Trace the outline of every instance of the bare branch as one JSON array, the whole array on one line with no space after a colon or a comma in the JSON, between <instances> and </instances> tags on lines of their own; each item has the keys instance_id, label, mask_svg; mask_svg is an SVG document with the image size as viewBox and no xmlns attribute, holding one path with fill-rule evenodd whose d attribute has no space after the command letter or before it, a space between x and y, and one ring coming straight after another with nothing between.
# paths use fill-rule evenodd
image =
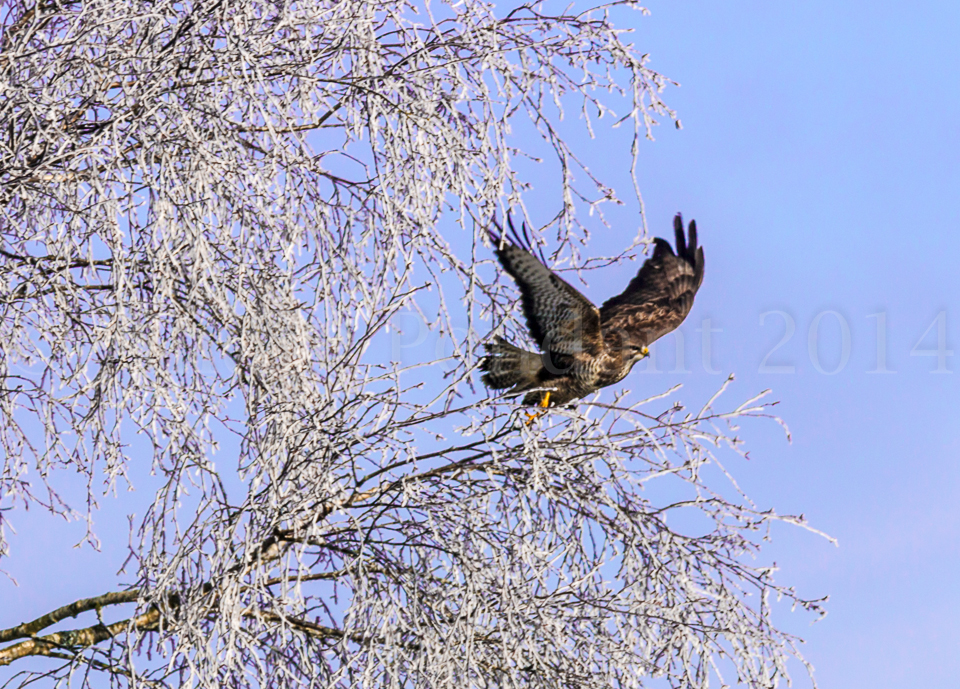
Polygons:
<instances>
[{"instance_id":1,"label":"bare branch","mask_svg":"<svg viewBox=\"0 0 960 689\"><path fill-rule=\"evenodd\" d=\"M34 638L0 649L0 666L7 665L16 660L31 655L50 655L59 650L90 647L121 634L130 629L147 630L155 629L160 619L159 610L151 610L135 618L127 619L108 625L100 624L85 628L54 633L41 637Z\"/></svg>"},{"instance_id":2,"label":"bare branch","mask_svg":"<svg viewBox=\"0 0 960 689\"><path fill-rule=\"evenodd\" d=\"M21 624L15 627L0 631L0 643L26 637L32 637L40 631L61 621L91 610L98 610L108 606L124 603L135 602L140 594L137 590L111 592L94 597L80 600L57 609L30 622Z\"/></svg>"}]
</instances>

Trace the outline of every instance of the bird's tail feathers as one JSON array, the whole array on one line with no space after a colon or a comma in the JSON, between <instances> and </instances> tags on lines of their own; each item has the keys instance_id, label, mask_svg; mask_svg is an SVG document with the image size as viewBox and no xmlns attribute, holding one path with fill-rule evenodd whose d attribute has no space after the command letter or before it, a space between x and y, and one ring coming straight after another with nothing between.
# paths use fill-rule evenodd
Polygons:
<instances>
[{"instance_id":1,"label":"bird's tail feathers","mask_svg":"<svg viewBox=\"0 0 960 689\"><path fill-rule=\"evenodd\" d=\"M541 386L537 375L542 367L542 360L540 354L519 348L496 335L493 341L485 344L487 354L479 366L484 373L481 379L486 386L493 389L513 388L512 392L517 392Z\"/></svg>"}]
</instances>

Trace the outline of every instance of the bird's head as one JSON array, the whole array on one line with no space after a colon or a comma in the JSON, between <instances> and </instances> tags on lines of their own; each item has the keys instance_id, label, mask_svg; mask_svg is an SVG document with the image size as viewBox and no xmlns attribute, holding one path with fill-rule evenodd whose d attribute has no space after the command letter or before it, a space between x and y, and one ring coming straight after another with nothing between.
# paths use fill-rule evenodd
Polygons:
<instances>
[{"instance_id":1,"label":"bird's head","mask_svg":"<svg viewBox=\"0 0 960 689\"><path fill-rule=\"evenodd\" d=\"M644 358L648 357L650 353L648 347L644 345L627 344L623 351L624 358L627 358L631 366Z\"/></svg>"},{"instance_id":2,"label":"bird's head","mask_svg":"<svg viewBox=\"0 0 960 689\"><path fill-rule=\"evenodd\" d=\"M649 351L644 338L645 334L637 329L619 328L606 328L603 332L605 348L611 353L618 353L621 365L625 366L628 370L637 362L650 355Z\"/></svg>"}]
</instances>

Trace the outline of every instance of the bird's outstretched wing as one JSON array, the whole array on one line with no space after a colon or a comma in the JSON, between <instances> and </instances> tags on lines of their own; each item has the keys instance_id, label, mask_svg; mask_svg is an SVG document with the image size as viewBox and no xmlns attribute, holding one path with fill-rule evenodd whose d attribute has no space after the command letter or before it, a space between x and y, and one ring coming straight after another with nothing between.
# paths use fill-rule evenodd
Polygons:
<instances>
[{"instance_id":1,"label":"bird's outstretched wing","mask_svg":"<svg viewBox=\"0 0 960 689\"><path fill-rule=\"evenodd\" d=\"M647 345L679 326L690 311L704 275L704 257L702 247L697 248L697 234L695 221L689 222L689 237L685 237L682 216L678 213L674 220L677 250L676 254L669 242L661 238L655 238L654 254L647 260L623 293L606 301L600 308L601 324L604 330L615 329L630 333L633 339Z\"/></svg>"},{"instance_id":2,"label":"bird's outstretched wing","mask_svg":"<svg viewBox=\"0 0 960 689\"><path fill-rule=\"evenodd\" d=\"M513 277L520 289L524 314L532 337L544 352L567 355L583 352L596 356L602 345L600 330L600 314L597 307L572 286L552 272L541 260L534 256L527 241L518 235L508 215L508 223L512 236L508 238L494 219L498 233L491 231L490 235L495 245L495 253L506 271Z\"/></svg>"}]
</instances>

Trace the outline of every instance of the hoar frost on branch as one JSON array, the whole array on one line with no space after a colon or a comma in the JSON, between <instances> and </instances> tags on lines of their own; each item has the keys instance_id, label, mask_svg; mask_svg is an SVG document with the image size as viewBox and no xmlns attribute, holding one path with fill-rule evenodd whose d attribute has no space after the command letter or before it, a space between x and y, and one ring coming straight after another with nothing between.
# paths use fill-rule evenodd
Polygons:
<instances>
[{"instance_id":1,"label":"hoar frost on branch","mask_svg":"<svg viewBox=\"0 0 960 689\"><path fill-rule=\"evenodd\" d=\"M478 345L489 331L513 322L511 286L484 274L482 229L496 210L523 204L516 160L548 150L560 170L557 239L576 265L584 231L573 212L617 197L580 162L557 127L563 107L632 126L633 150L659 116L673 117L658 95L666 83L610 22L616 2L589 11L545 2L498 7L474 0L422 4L349 0L276 3L230 0L95 2L46 0L0 4L0 426L0 557L17 547L6 525L30 505L89 522L105 492L142 479L152 495L133 528L125 582L103 583L112 593L74 602L0 632L0 665L44 662L11 675L7 685L71 676L75 686L131 686L342 687L353 686L508 687L706 686L718 673L752 687L773 686L783 677L797 640L771 625L771 595L820 611L771 579L771 570L744 563L776 517L727 487L708 486L700 469L720 462L716 448L738 447L736 418L768 415L757 399L721 413L714 399L694 413L661 401L585 403L526 425L510 400L487 399L474 386ZM405 368L388 358L389 329L400 311L420 313L449 353ZM668 526L669 513L695 509L713 526L694 536ZM667 480L686 487L682 502L657 501L654 486ZM79 614L84 624L56 633L48 628ZM515 136L510 125L540 136Z\"/></svg>"}]
</instances>

